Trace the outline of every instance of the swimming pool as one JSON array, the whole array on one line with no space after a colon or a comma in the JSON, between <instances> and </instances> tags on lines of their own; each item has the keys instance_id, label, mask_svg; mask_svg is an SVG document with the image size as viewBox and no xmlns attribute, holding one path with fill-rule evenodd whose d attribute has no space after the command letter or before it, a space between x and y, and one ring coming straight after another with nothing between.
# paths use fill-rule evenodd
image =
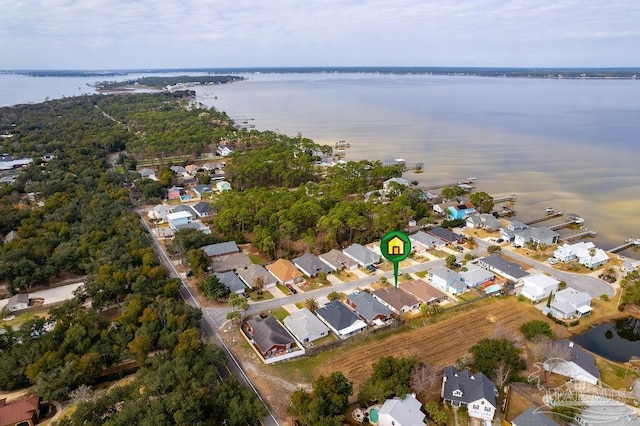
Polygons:
<instances>
[{"instance_id":1,"label":"swimming pool","mask_svg":"<svg viewBox=\"0 0 640 426\"><path fill-rule=\"evenodd\" d=\"M489 294L490 293L494 293L500 291L502 287L500 286L502 285L494 284L492 285L491 285L486 288L485 289L485 293Z\"/></svg>"},{"instance_id":2,"label":"swimming pool","mask_svg":"<svg viewBox=\"0 0 640 426\"><path fill-rule=\"evenodd\" d=\"M369 418L372 423L377 423L379 418L378 414L379 410L379 408L371 408L369 411Z\"/></svg>"}]
</instances>

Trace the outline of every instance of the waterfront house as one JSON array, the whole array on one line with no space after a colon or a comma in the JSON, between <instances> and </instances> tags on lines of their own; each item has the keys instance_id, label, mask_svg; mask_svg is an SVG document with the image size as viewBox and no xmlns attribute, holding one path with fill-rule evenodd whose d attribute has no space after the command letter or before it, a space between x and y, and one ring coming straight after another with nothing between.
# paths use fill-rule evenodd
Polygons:
<instances>
[{"instance_id":1,"label":"waterfront house","mask_svg":"<svg viewBox=\"0 0 640 426\"><path fill-rule=\"evenodd\" d=\"M460 219L464 219L470 215L476 212L475 206L469 202L461 204L460 203L449 206L446 213L449 219L455 220Z\"/></svg>"},{"instance_id":2,"label":"waterfront house","mask_svg":"<svg viewBox=\"0 0 640 426\"><path fill-rule=\"evenodd\" d=\"M539 227L537 228L528 228L514 231L514 238L513 245L516 247L525 247L530 242L534 243L537 246L544 244L548 246L551 246L558 243L560 235L556 232L547 227Z\"/></svg>"},{"instance_id":3,"label":"waterfront house","mask_svg":"<svg viewBox=\"0 0 640 426\"><path fill-rule=\"evenodd\" d=\"M343 252L335 249L332 250L319 256L319 259L327 265L334 271L338 271L344 269L348 271L352 270L357 269L358 263L353 259L344 254Z\"/></svg>"},{"instance_id":4,"label":"waterfront house","mask_svg":"<svg viewBox=\"0 0 640 426\"><path fill-rule=\"evenodd\" d=\"M562 262L567 262L576 261L588 268L594 268L602 265L608 262L609 258L605 251L599 248L596 248L592 241L586 242L582 241L574 244L564 244L556 249L554 252L553 257Z\"/></svg>"},{"instance_id":5,"label":"waterfront house","mask_svg":"<svg viewBox=\"0 0 640 426\"><path fill-rule=\"evenodd\" d=\"M373 251L357 243L355 243L350 246L344 249L343 253L358 263L361 267L366 267L380 262L381 256L377 254Z\"/></svg>"},{"instance_id":6,"label":"waterfront house","mask_svg":"<svg viewBox=\"0 0 640 426\"><path fill-rule=\"evenodd\" d=\"M586 382L596 386L600 380L600 373L596 365L594 356L572 341L566 340L557 340L552 343L565 348L569 355L568 359L553 358L544 362L543 366L545 370L554 373L577 380Z\"/></svg>"},{"instance_id":7,"label":"waterfront house","mask_svg":"<svg viewBox=\"0 0 640 426\"><path fill-rule=\"evenodd\" d=\"M311 278L315 278L319 273L324 273L328 274L332 272L332 269L317 256L310 253L306 253L301 256L292 260L295 265L302 273Z\"/></svg>"},{"instance_id":8,"label":"waterfront house","mask_svg":"<svg viewBox=\"0 0 640 426\"><path fill-rule=\"evenodd\" d=\"M429 279L432 285L442 290L457 294L464 292L466 289L466 285L462 280L458 273L443 266L434 268L428 271Z\"/></svg>"},{"instance_id":9,"label":"waterfront house","mask_svg":"<svg viewBox=\"0 0 640 426\"><path fill-rule=\"evenodd\" d=\"M541 273L527 276L522 278L523 284L522 295L535 303L537 303L545 299L558 290L559 280Z\"/></svg>"},{"instance_id":10,"label":"waterfront house","mask_svg":"<svg viewBox=\"0 0 640 426\"><path fill-rule=\"evenodd\" d=\"M202 248L199 249L203 250L208 257L214 257L236 253L240 251L235 241L229 241L227 242L218 243L200 247Z\"/></svg>"},{"instance_id":11,"label":"waterfront house","mask_svg":"<svg viewBox=\"0 0 640 426\"><path fill-rule=\"evenodd\" d=\"M496 399L498 395L498 391L495 385L481 372L472 375L468 369L460 372L453 366L449 366L444 369L443 380L441 391L441 397L444 403L448 403L455 407L467 407L469 417L480 419L489 422L493 420L497 406Z\"/></svg>"},{"instance_id":12,"label":"waterfront house","mask_svg":"<svg viewBox=\"0 0 640 426\"><path fill-rule=\"evenodd\" d=\"M412 250L418 254L422 254L429 250L442 247L445 245L442 240L434 236L428 234L422 231L419 231L414 234L408 236L412 244Z\"/></svg>"},{"instance_id":13,"label":"waterfront house","mask_svg":"<svg viewBox=\"0 0 640 426\"><path fill-rule=\"evenodd\" d=\"M401 290L381 288L372 292L372 296L396 314L401 315L409 312L418 310L420 306L420 301L415 297Z\"/></svg>"},{"instance_id":14,"label":"waterfront house","mask_svg":"<svg viewBox=\"0 0 640 426\"><path fill-rule=\"evenodd\" d=\"M369 293L355 290L349 295L348 295L345 303L353 309L358 316L370 325L381 325L391 319L392 311L376 299Z\"/></svg>"},{"instance_id":15,"label":"waterfront house","mask_svg":"<svg viewBox=\"0 0 640 426\"><path fill-rule=\"evenodd\" d=\"M529 273L523 270L521 266L515 263L506 261L500 255L493 253L495 254L478 259L477 265L494 273L500 275L516 284L516 287L519 287L520 281L525 277L529 275Z\"/></svg>"},{"instance_id":16,"label":"waterfront house","mask_svg":"<svg viewBox=\"0 0 640 426\"><path fill-rule=\"evenodd\" d=\"M427 231L427 235L428 234L439 239L447 245L454 244L460 244L464 240L463 236L441 227L435 227L432 229Z\"/></svg>"},{"instance_id":17,"label":"waterfront house","mask_svg":"<svg viewBox=\"0 0 640 426\"><path fill-rule=\"evenodd\" d=\"M263 280L263 288L266 289L272 288L276 286L277 281L273 275L272 275L261 265L252 264L242 269L236 269L236 272L240 279L250 288L254 288L256 281L259 277Z\"/></svg>"},{"instance_id":18,"label":"waterfront house","mask_svg":"<svg viewBox=\"0 0 640 426\"><path fill-rule=\"evenodd\" d=\"M422 280L418 279L418 280L407 281L399 283L399 288L403 291L413 296L421 301L422 303L429 304L439 303L447 299L447 294Z\"/></svg>"},{"instance_id":19,"label":"waterfront house","mask_svg":"<svg viewBox=\"0 0 640 426\"><path fill-rule=\"evenodd\" d=\"M581 317L588 314L592 311L592 307L590 306L592 298L590 294L586 292L582 292L569 287L556 292L553 297L553 300L549 308L549 312L556 318L565 320L576 317Z\"/></svg>"},{"instance_id":20,"label":"waterfront house","mask_svg":"<svg viewBox=\"0 0 640 426\"><path fill-rule=\"evenodd\" d=\"M442 216L446 215L449 211L449 207L458 204L460 204L456 201L449 201L445 202L441 202L433 205L432 209L437 213Z\"/></svg>"},{"instance_id":21,"label":"waterfront house","mask_svg":"<svg viewBox=\"0 0 640 426\"><path fill-rule=\"evenodd\" d=\"M242 294L244 293L247 287L244 284L233 271L228 271L226 272L214 272L213 275L217 277L219 281L233 293Z\"/></svg>"},{"instance_id":22,"label":"waterfront house","mask_svg":"<svg viewBox=\"0 0 640 426\"><path fill-rule=\"evenodd\" d=\"M512 220L508 222L507 227L508 230L513 231L523 230L528 228L528 225L516 220Z\"/></svg>"},{"instance_id":23,"label":"waterfront house","mask_svg":"<svg viewBox=\"0 0 640 426\"><path fill-rule=\"evenodd\" d=\"M27 309L29 306L29 294L16 294L9 298L6 306L8 311L11 312Z\"/></svg>"},{"instance_id":24,"label":"waterfront house","mask_svg":"<svg viewBox=\"0 0 640 426\"><path fill-rule=\"evenodd\" d=\"M314 341L327 336L330 330L326 325L307 308L301 308L285 318L283 322L284 325L302 344Z\"/></svg>"},{"instance_id":25,"label":"waterfront house","mask_svg":"<svg viewBox=\"0 0 640 426\"><path fill-rule=\"evenodd\" d=\"M418 426L427 425L424 421L426 416L421 410L422 403L416 399L414 394L406 394L403 398L397 397L391 399L387 399L379 410L378 415L378 426Z\"/></svg>"},{"instance_id":26,"label":"waterfront house","mask_svg":"<svg viewBox=\"0 0 640 426\"><path fill-rule=\"evenodd\" d=\"M467 264L467 271L460 272L460 277L467 287L471 288L479 286L495 279L495 274L490 271L471 264Z\"/></svg>"},{"instance_id":27,"label":"waterfront house","mask_svg":"<svg viewBox=\"0 0 640 426\"><path fill-rule=\"evenodd\" d=\"M197 216L201 218L210 216L211 212L212 212L212 208L210 204L206 202L199 202L192 206L193 211L195 212Z\"/></svg>"},{"instance_id":28,"label":"waterfront house","mask_svg":"<svg viewBox=\"0 0 640 426\"><path fill-rule=\"evenodd\" d=\"M266 268L276 279L280 284L285 285L289 284L290 285L302 282L303 280L303 275L295 266L291 261L284 259L278 259L278 260L266 266Z\"/></svg>"},{"instance_id":29,"label":"waterfront house","mask_svg":"<svg viewBox=\"0 0 640 426\"><path fill-rule=\"evenodd\" d=\"M354 313L338 300L334 300L321 307L316 310L316 314L320 320L324 322L340 339L345 339L363 331L367 328L367 324Z\"/></svg>"},{"instance_id":30,"label":"waterfront house","mask_svg":"<svg viewBox=\"0 0 640 426\"><path fill-rule=\"evenodd\" d=\"M466 217L466 227L473 229L484 229L488 232L494 232L500 230L503 224L491 214L476 214Z\"/></svg>"},{"instance_id":31,"label":"waterfront house","mask_svg":"<svg viewBox=\"0 0 640 426\"><path fill-rule=\"evenodd\" d=\"M171 229L176 230L182 225L186 225L192 222L193 216L192 214L186 211L177 211L179 212L174 212L167 214L167 220Z\"/></svg>"}]
</instances>

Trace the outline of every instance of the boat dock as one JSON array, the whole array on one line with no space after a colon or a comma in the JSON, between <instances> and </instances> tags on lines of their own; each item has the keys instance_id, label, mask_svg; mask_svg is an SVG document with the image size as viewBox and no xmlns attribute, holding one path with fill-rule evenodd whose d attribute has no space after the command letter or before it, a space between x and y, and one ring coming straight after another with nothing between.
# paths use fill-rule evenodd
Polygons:
<instances>
[{"instance_id":1,"label":"boat dock","mask_svg":"<svg viewBox=\"0 0 640 426\"><path fill-rule=\"evenodd\" d=\"M564 215L563 214L562 212L554 212L552 213L546 214L545 216L523 222L526 225L530 225L548 220Z\"/></svg>"},{"instance_id":2,"label":"boat dock","mask_svg":"<svg viewBox=\"0 0 640 426\"><path fill-rule=\"evenodd\" d=\"M511 195L494 197L493 198L494 205L495 204L501 203L509 201L511 202L515 202L517 197L515 196L517 195L513 194Z\"/></svg>"},{"instance_id":3,"label":"boat dock","mask_svg":"<svg viewBox=\"0 0 640 426\"><path fill-rule=\"evenodd\" d=\"M477 179L475 178L466 178L466 179L456 182L452 183L436 184L438 185L426 186L420 187L420 189L428 191L432 190L458 186L463 185L467 185L471 187L475 187Z\"/></svg>"},{"instance_id":4,"label":"boat dock","mask_svg":"<svg viewBox=\"0 0 640 426\"><path fill-rule=\"evenodd\" d=\"M617 247L608 250L609 253L617 253L624 250L629 248L635 245L640 246L640 239L627 239L623 244Z\"/></svg>"},{"instance_id":5,"label":"boat dock","mask_svg":"<svg viewBox=\"0 0 640 426\"><path fill-rule=\"evenodd\" d=\"M565 242L568 242L583 238L590 237L595 237L597 234L597 232L592 230L586 229L583 230L577 233L562 237L560 239Z\"/></svg>"},{"instance_id":6,"label":"boat dock","mask_svg":"<svg viewBox=\"0 0 640 426\"><path fill-rule=\"evenodd\" d=\"M564 228L569 227L567 226L574 225L575 223L575 221L571 220L573 221L569 221L554 225L548 227L552 230L555 231Z\"/></svg>"}]
</instances>

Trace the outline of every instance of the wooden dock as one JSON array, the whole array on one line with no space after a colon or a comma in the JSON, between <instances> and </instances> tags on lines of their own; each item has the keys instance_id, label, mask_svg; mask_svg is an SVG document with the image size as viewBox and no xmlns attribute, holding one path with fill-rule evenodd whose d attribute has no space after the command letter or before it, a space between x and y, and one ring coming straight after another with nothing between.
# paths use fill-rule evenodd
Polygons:
<instances>
[{"instance_id":1,"label":"wooden dock","mask_svg":"<svg viewBox=\"0 0 640 426\"><path fill-rule=\"evenodd\" d=\"M497 197L493 197L493 201L495 205L496 204L509 201L511 202L515 202L517 197L516 196L515 194L511 194L513 195L501 196Z\"/></svg>"},{"instance_id":2,"label":"wooden dock","mask_svg":"<svg viewBox=\"0 0 640 426\"><path fill-rule=\"evenodd\" d=\"M562 212L554 212L538 218L523 222L526 225L530 225L548 220L564 215L563 214Z\"/></svg>"},{"instance_id":3,"label":"wooden dock","mask_svg":"<svg viewBox=\"0 0 640 426\"><path fill-rule=\"evenodd\" d=\"M640 246L640 239L628 239L621 245L616 247L609 250L607 251L610 253L617 253L621 251L625 250L635 245L636 245Z\"/></svg>"},{"instance_id":4,"label":"wooden dock","mask_svg":"<svg viewBox=\"0 0 640 426\"><path fill-rule=\"evenodd\" d=\"M583 230L577 233L562 237L560 239L565 242L568 242L583 238L590 237L595 237L597 234L597 232L592 230L586 229Z\"/></svg>"},{"instance_id":5,"label":"wooden dock","mask_svg":"<svg viewBox=\"0 0 640 426\"><path fill-rule=\"evenodd\" d=\"M420 189L428 191L432 190L445 188L449 187L453 187L461 185L469 185L475 187L477 178L468 178L466 179L452 183L448 183L438 184L430 186L426 186L420 187Z\"/></svg>"}]
</instances>

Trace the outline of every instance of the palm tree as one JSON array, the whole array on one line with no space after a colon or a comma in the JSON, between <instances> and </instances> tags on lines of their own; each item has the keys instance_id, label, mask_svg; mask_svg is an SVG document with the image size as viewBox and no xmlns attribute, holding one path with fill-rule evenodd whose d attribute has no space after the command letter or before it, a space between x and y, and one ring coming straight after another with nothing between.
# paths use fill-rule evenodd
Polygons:
<instances>
[{"instance_id":1,"label":"palm tree","mask_svg":"<svg viewBox=\"0 0 640 426\"><path fill-rule=\"evenodd\" d=\"M315 298L312 297L305 300L305 305L307 309L313 313L315 313L318 308L319 308L319 304L316 298Z\"/></svg>"},{"instance_id":2,"label":"palm tree","mask_svg":"<svg viewBox=\"0 0 640 426\"><path fill-rule=\"evenodd\" d=\"M546 250L547 250L548 246L546 243L542 243L542 242L538 244L537 248L539 251L538 259L539 257L540 259Z\"/></svg>"},{"instance_id":3,"label":"palm tree","mask_svg":"<svg viewBox=\"0 0 640 426\"><path fill-rule=\"evenodd\" d=\"M264 277L262 276L256 276L253 281L253 286L258 292L258 294L262 294L262 290L264 286L265 282Z\"/></svg>"}]
</instances>

